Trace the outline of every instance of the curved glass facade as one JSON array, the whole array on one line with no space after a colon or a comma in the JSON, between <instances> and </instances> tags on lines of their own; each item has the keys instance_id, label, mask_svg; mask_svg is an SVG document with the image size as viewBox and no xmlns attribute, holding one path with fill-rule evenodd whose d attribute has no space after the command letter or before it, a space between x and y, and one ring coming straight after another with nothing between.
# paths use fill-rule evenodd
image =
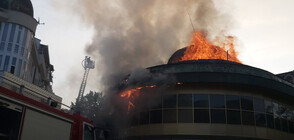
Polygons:
<instances>
[{"instance_id":1,"label":"curved glass facade","mask_svg":"<svg viewBox=\"0 0 294 140\"><path fill-rule=\"evenodd\" d=\"M261 98L250 96L244 96L229 94L172 94L168 95L165 95L161 97L158 97L157 102L148 108L133 116L132 121L132 125L158 124L165 123L210 123L221 124L244 125L263 127L270 128L286 132L294 133L294 110L279 103L269 100L265 100Z\"/></svg>"},{"instance_id":2,"label":"curved glass facade","mask_svg":"<svg viewBox=\"0 0 294 140\"><path fill-rule=\"evenodd\" d=\"M20 25L10 23L2 22L1 21L0 38L0 71L7 71L21 78L24 78L24 74L29 60L32 43L33 34L31 31L24 27Z\"/></svg>"}]
</instances>

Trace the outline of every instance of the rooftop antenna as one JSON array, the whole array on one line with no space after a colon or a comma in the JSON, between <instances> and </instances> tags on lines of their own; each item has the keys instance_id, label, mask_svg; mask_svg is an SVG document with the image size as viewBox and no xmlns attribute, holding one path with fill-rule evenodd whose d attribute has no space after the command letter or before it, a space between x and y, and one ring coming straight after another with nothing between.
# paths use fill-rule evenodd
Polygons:
<instances>
[{"instance_id":1,"label":"rooftop antenna","mask_svg":"<svg viewBox=\"0 0 294 140\"><path fill-rule=\"evenodd\" d=\"M95 67L95 62L90 59L90 57L86 56L85 55L85 59L82 61L82 65L85 71L84 74L82 82L80 88L78 96L76 100L76 111L80 111L79 106L81 104L79 104L81 100L82 100L86 85L88 76L90 69L94 69Z\"/></svg>"},{"instance_id":2,"label":"rooftop antenna","mask_svg":"<svg viewBox=\"0 0 294 140\"><path fill-rule=\"evenodd\" d=\"M45 23L43 22L42 24L39 17L38 18L38 22L37 20L38 25L45 25Z\"/></svg>"},{"instance_id":3,"label":"rooftop antenna","mask_svg":"<svg viewBox=\"0 0 294 140\"><path fill-rule=\"evenodd\" d=\"M189 18L191 25L193 29L193 32L195 32L195 29L190 16L189 12L188 12L186 8L186 12Z\"/></svg>"}]
</instances>

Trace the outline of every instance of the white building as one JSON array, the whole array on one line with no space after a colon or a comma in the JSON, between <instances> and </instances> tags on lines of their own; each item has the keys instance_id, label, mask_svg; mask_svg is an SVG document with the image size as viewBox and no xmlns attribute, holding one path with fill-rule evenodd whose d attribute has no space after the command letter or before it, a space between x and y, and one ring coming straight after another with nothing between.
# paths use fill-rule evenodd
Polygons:
<instances>
[{"instance_id":1,"label":"white building","mask_svg":"<svg viewBox=\"0 0 294 140\"><path fill-rule=\"evenodd\" d=\"M52 99L52 100L57 102L61 102L61 98L53 94L52 87L52 73L54 69L50 63L48 47L49 46L41 44L41 40L35 38L35 34L36 28L38 24L37 20L33 16L33 8L32 4L30 0L1 0L0 3L0 86L5 87L31 97L42 102L48 102L48 99Z\"/></svg>"}]
</instances>

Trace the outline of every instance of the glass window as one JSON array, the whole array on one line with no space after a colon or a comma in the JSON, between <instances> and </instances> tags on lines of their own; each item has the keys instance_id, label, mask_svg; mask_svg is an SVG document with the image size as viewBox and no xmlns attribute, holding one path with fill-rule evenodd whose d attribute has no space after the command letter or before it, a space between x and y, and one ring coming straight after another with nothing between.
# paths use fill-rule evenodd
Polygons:
<instances>
[{"instance_id":1,"label":"glass window","mask_svg":"<svg viewBox=\"0 0 294 140\"><path fill-rule=\"evenodd\" d=\"M193 110L191 109L179 109L178 112L178 122L181 123L193 123Z\"/></svg>"},{"instance_id":2,"label":"glass window","mask_svg":"<svg viewBox=\"0 0 294 140\"><path fill-rule=\"evenodd\" d=\"M274 119L272 115L267 114L266 116L267 126L269 128L274 128Z\"/></svg>"},{"instance_id":3,"label":"glass window","mask_svg":"<svg viewBox=\"0 0 294 140\"><path fill-rule=\"evenodd\" d=\"M140 112L140 121L139 119L140 123L141 124L148 124L149 122L149 112L147 111L143 111L145 112Z\"/></svg>"},{"instance_id":4,"label":"glass window","mask_svg":"<svg viewBox=\"0 0 294 140\"><path fill-rule=\"evenodd\" d=\"M265 105L266 113L273 114L273 105L271 101L269 101L265 100Z\"/></svg>"},{"instance_id":5,"label":"glass window","mask_svg":"<svg viewBox=\"0 0 294 140\"><path fill-rule=\"evenodd\" d=\"M26 28L24 32L22 45L24 48L26 46L27 38L28 30Z\"/></svg>"},{"instance_id":6,"label":"glass window","mask_svg":"<svg viewBox=\"0 0 294 140\"><path fill-rule=\"evenodd\" d=\"M177 121L177 114L176 109L170 109L166 110L163 110L163 122L166 123L176 123Z\"/></svg>"},{"instance_id":7,"label":"glass window","mask_svg":"<svg viewBox=\"0 0 294 140\"><path fill-rule=\"evenodd\" d=\"M6 42L6 38L8 34L8 29L9 25L10 24L6 23L4 24L4 28L2 36L2 41L5 42Z\"/></svg>"},{"instance_id":8,"label":"glass window","mask_svg":"<svg viewBox=\"0 0 294 140\"><path fill-rule=\"evenodd\" d=\"M264 113L255 112L255 116L256 126L266 126L265 115Z\"/></svg>"},{"instance_id":9,"label":"glass window","mask_svg":"<svg viewBox=\"0 0 294 140\"><path fill-rule=\"evenodd\" d=\"M4 71L8 71L8 67L10 59L10 56L6 56L5 58L4 67Z\"/></svg>"},{"instance_id":10,"label":"glass window","mask_svg":"<svg viewBox=\"0 0 294 140\"><path fill-rule=\"evenodd\" d=\"M12 48L12 43L8 43L7 51L10 52L11 52Z\"/></svg>"},{"instance_id":11,"label":"glass window","mask_svg":"<svg viewBox=\"0 0 294 140\"><path fill-rule=\"evenodd\" d=\"M263 112L264 114L265 110L265 106L264 101L263 99L255 98L254 98L253 102L254 100L254 111L257 112Z\"/></svg>"},{"instance_id":12,"label":"glass window","mask_svg":"<svg viewBox=\"0 0 294 140\"><path fill-rule=\"evenodd\" d=\"M230 124L241 124L240 111L231 110L227 110L227 123Z\"/></svg>"},{"instance_id":13,"label":"glass window","mask_svg":"<svg viewBox=\"0 0 294 140\"><path fill-rule=\"evenodd\" d=\"M210 110L211 112L211 123L226 123L226 121L225 110L223 109L212 109Z\"/></svg>"},{"instance_id":14,"label":"glass window","mask_svg":"<svg viewBox=\"0 0 294 140\"><path fill-rule=\"evenodd\" d=\"M289 125L289 132L294 133L294 122L290 121L288 121Z\"/></svg>"},{"instance_id":15,"label":"glass window","mask_svg":"<svg viewBox=\"0 0 294 140\"><path fill-rule=\"evenodd\" d=\"M0 46L0 50L3 51L4 51L5 46L5 42L1 42Z\"/></svg>"},{"instance_id":16,"label":"glass window","mask_svg":"<svg viewBox=\"0 0 294 140\"><path fill-rule=\"evenodd\" d=\"M162 110L154 110L150 112L150 123L162 123Z\"/></svg>"},{"instance_id":17,"label":"glass window","mask_svg":"<svg viewBox=\"0 0 294 140\"><path fill-rule=\"evenodd\" d=\"M156 97L154 98L154 102L150 102L150 107L153 109L161 109L162 107L162 100L161 96Z\"/></svg>"},{"instance_id":18,"label":"glass window","mask_svg":"<svg viewBox=\"0 0 294 140\"><path fill-rule=\"evenodd\" d=\"M285 119L281 119L282 131L288 132L288 121Z\"/></svg>"},{"instance_id":19,"label":"glass window","mask_svg":"<svg viewBox=\"0 0 294 140\"><path fill-rule=\"evenodd\" d=\"M240 97L236 95L226 95L226 107L229 109L240 109Z\"/></svg>"},{"instance_id":20,"label":"glass window","mask_svg":"<svg viewBox=\"0 0 294 140\"><path fill-rule=\"evenodd\" d=\"M275 128L276 129L281 130L281 125L280 118L278 116L274 116Z\"/></svg>"},{"instance_id":21,"label":"glass window","mask_svg":"<svg viewBox=\"0 0 294 140\"><path fill-rule=\"evenodd\" d=\"M242 124L245 125L255 125L254 114L253 112L243 111L242 112Z\"/></svg>"},{"instance_id":22,"label":"glass window","mask_svg":"<svg viewBox=\"0 0 294 140\"><path fill-rule=\"evenodd\" d=\"M274 115L279 116L282 114L279 112L279 105L277 103L273 102L273 111Z\"/></svg>"},{"instance_id":23,"label":"glass window","mask_svg":"<svg viewBox=\"0 0 294 140\"><path fill-rule=\"evenodd\" d=\"M279 105L279 109L280 117L284 118L285 119L286 119L288 114L289 110L288 108L282 105Z\"/></svg>"},{"instance_id":24,"label":"glass window","mask_svg":"<svg viewBox=\"0 0 294 140\"><path fill-rule=\"evenodd\" d=\"M15 45L14 49L14 53L16 53L17 54L19 50L19 45Z\"/></svg>"},{"instance_id":25,"label":"glass window","mask_svg":"<svg viewBox=\"0 0 294 140\"><path fill-rule=\"evenodd\" d=\"M94 128L91 127L87 125L84 125L84 135L83 140L94 140Z\"/></svg>"},{"instance_id":26,"label":"glass window","mask_svg":"<svg viewBox=\"0 0 294 140\"><path fill-rule=\"evenodd\" d=\"M208 123L210 122L209 117L209 113L208 109L194 109L194 122L197 123Z\"/></svg>"},{"instance_id":27,"label":"glass window","mask_svg":"<svg viewBox=\"0 0 294 140\"><path fill-rule=\"evenodd\" d=\"M210 96L210 108L225 108L225 104L224 95L219 95L213 94L211 95Z\"/></svg>"},{"instance_id":28,"label":"glass window","mask_svg":"<svg viewBox=\"0 0 294 140\"><path fill-rule=\"evenodd\" d=\"M135 112L134 114L132 114L130 122L131 126L139 125L138 124L138 120L139 122L138 116Z\"/></svg>"},{"instance_id":29,"label":"glass window","mask_svg":"<svg viewBox=\"0 0 294 140\"><path fill-rule=\"evenodd\" d=\"M0 55L0 69L1 71L2 59L2 55Z\"/></svg>"},{"instance_id":30,"label":"glass window","mask_svg":"<svg viewBox=\"0 0 294 140\"><path fill-rule=\"evenodd\" d=\"M15 30L16 25L14 24L12 24L10 35L9 40L9 42L13 42L14 38Z\"/></svg>"},{"instance_id":31,"label":"glass window","mask_svg":"<svg viewBox=\"0 0 294 140\"><path fill-rule=\"evenodd\" d=\"M21 56L25 55L24 54L24 47L21 47Z\"/></svg>"},{"instance_id":32,"label":"glass window","mask_svg":"<svg viewBox=\"0 0 294 140\"><path fill-rule=\"evenodd\" d=\"M244 96L242 96L241 99L241 106L242 110L248 110L253 111L253 101L252 97Z\"/></svg>"},{"instance_id":33,"label":"glass window","mask_svg":"<svg viewBox=\"0 0 294 140\"><path fill-rule=\"evenodd\" d=\"M192 94L179 94L178 97L178 107L192 107Z\"/></svg>"},{"instance_id":34,"label":"glass window","mask_svg":"<svg viewBox=\"0 0 294 140\"><path fill-rule=\"evenodd\" d=\"M15 57L13 57L12 61L12 65L16 65L16 62L17 58Z\"/></svg>"},{"instance_id":35,"label":"glass window","mask_svg":"<svg viewBox=\"0 0 294 140\"><path fill-rule=\"evenodd\" d=\"M176 100L177 102L176 98L177 100L176 95L164 95L163 98L163 107L166 108L176 108Z\"/></svg>"},{"instance_id":36,"label":"glass window","mask_svg":"<svg viewBox=\"0 0 294 140\"><path fill-rule=\"evenodd\" d=\"M206 94L194 94L194 107L209 107L208 95Z\"/></svg>"},{"instance_id":37,"label":"glass window","mask_svg":"<svg viewBox=\"0 0 294 140\"><path fill-rule=\"evenodd\" d=\"M22 65L22 61L23 60L19 59L17 72L17 76L20 76L20 73ZM0 66L1 66L1 65L0 64Z\"/></svg>"},{"instance_id":38,"label":"glass window","mask_svg":"<svg viewBox=\"0 0 294 140\"><path fill-rule=\"evenodd\" d=\"M21 30L18 31L17 39L17 43L20 43Z\"/></svg>"}]
</instances>

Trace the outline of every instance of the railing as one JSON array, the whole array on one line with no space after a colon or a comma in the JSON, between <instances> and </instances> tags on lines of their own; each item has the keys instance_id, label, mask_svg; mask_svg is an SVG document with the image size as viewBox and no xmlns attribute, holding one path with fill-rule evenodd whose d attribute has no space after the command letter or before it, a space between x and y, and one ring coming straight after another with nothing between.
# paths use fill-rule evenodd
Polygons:
<instances>
[{"instance_id":1,"label":"railing","mask_svg":"<svg viewBox=\"0 0 294 140\"><path fill-rule=\"evenodd\" d=\"M25 84L20 84L11 79L6 77L7 76L2 76L5 74L3 73L7 74L7 72L2 72L4 71L0 72L0 85L11 90L21 94L32 99L36 100L40 102L56 108L59 109L65 109L72 110L72 107L68 106L69 105L64 104L61 102L54 99L49 96L45 96L45 95L40 93L35 90L32 89L28 86L23 85ZM57 96L53 94L52 92L52 96ZM32 85L30 86L34 86L36 85ZM60 96L59 98L61 99ZM64 107L66 108L61 108ZM28 84L27 82L26 84ZM53 97L55 98L57 97Z\"/></svg>"}]
</instances>

